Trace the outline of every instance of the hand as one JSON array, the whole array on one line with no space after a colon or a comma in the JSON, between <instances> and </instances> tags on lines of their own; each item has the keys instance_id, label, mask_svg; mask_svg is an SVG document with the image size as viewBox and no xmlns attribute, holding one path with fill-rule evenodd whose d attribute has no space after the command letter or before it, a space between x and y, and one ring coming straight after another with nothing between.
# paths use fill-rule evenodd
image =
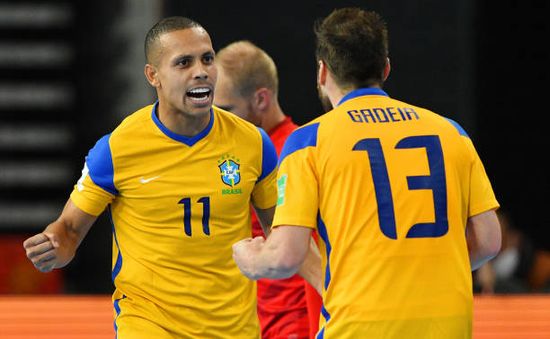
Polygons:
<instances>
[{"instance_id":1,"label":"hand","mask_svg":"<svg viewBox=\"0 0 550 339\"><path fill-rule=\"evenodd\" d=\"M26 255L37 269L42 272L49 272L53 270L58 262L58 253L59 243L55 235L46 233L40 233L27 239L23 244L26 251Z\"/></svg>"},{"instance_id":2,"label":"hand","mask_svg":"<svg viewBox=\"0 0 550 339\"><path fill-rule=\"evenodd\" d=\"M236 243L232 246L233 250L233 258L242 273L247 277L252 280L256 280L260 278L257 274L255 267L255 260L258 256L265 242L264 238L260 236L253 238L244 239Z\"/></svg>"}]
</instances>

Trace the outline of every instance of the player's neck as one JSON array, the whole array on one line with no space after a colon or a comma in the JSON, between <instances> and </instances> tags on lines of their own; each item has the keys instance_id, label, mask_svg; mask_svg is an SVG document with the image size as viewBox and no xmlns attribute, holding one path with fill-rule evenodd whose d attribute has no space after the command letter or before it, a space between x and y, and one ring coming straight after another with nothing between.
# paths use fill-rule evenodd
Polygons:
<instances>
[{"instance_id":1,"label":"player's neck","mask_svg":"<svg viewBox=\"0 0 550 339\"><path fill-rule=\"evenodd\" d=\"M336 107L341 100L348 92L344 89L340 87L334 79L331 73L327 72L326 80L323 87L323 91L333 107Z\"/></svg>"},{"instance_id":2,"label":"player's neck","mask_svg":"<svg viewBox=\"0 0 550 339\"><path fill-rule=\"evenodd\" d=\"M265 130L268 134L276 127L285 120L286 116L285 115L278 104L272 106L269 112L265 112L262 119L261 124L261 128Z\"/></svg>"},{"instance_id":3,"label":"player's neck","mask_svg":"<svg viewBox=\"0 0 550 339\"><path fill-rule=\"evenodd\" d=\"M167 129L176 134L188 137L192 137L203 131L208 125L210 121L210 110L203 112L191 114L188 114L165 108L159 104L157 112L158 118L160 121Z\"/></svg>"}]
</instances>

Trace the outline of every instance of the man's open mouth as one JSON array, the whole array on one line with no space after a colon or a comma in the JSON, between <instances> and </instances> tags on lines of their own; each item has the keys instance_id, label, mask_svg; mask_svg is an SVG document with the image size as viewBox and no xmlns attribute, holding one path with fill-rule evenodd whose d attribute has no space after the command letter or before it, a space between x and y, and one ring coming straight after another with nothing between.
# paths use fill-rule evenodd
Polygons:
<instances>
[{"instance_id":1,"label":"man's open mouth","mask_svg":"<svg viewBox=\"0 0 550 339\"><path fill-rule=\"evenodd\" d=\"M209 102L209 99L211 95L212 91L210 88L206 87L198 87L190 90L186 92L187 97L193 102L199 104L205 103Z\"/></svg>"}]
</instances>

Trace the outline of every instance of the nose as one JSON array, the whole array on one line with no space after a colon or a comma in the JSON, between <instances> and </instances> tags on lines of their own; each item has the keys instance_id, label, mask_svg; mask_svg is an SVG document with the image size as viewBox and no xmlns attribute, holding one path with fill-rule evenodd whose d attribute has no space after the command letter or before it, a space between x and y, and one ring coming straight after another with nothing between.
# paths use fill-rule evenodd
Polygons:
<instances>
[{"instance_id":1,"label":"nose","mask_svg":"<svg viewBox=\"0 0 550 339\"><path fill-rule=\"evenodd\" d=\"M197 64L194 70L195 74L194 73L194 78L197 79L204 80L208 78L208 73L206 67L201 63L197 63Z\"/></svg>"}]
</instances>

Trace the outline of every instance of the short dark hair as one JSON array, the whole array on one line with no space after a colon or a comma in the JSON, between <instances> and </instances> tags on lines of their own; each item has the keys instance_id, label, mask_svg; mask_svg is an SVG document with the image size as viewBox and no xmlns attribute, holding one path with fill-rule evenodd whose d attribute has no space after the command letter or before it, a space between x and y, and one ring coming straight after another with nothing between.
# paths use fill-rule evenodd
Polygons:
<instances>
[{"instance_id":1,"label":"short dark hair","mask_svg":"<svg viewBox=\"0 0 550 339\"><path fill-rule=\"evenodd\" d=\"M316 20L314 28L316 39L316 58L323 61L334 76L337 83L342 87L351 86L355 88L366 87L383 84L383 74L388 54L388 36L386 24L378 13L357 8L344 8L334 10L327 18Z\"/></svg>"},{"instance_id":2,"label":"short dark hair","mask_svg":"<svg viewBox=\"0 0 550 339\"><path fill-rule=\"evenodd\" d=\"M156 23L148 32L145 39L144 50L147 63L152 63L153 56L152 55L154 50L153 46L158 40L160 36L166 33L178 30L181 30L196 27L203 28L199 23L191 19L185 17L177 16L171 16L163 19Z\"/></svg>"}]
</instances>

